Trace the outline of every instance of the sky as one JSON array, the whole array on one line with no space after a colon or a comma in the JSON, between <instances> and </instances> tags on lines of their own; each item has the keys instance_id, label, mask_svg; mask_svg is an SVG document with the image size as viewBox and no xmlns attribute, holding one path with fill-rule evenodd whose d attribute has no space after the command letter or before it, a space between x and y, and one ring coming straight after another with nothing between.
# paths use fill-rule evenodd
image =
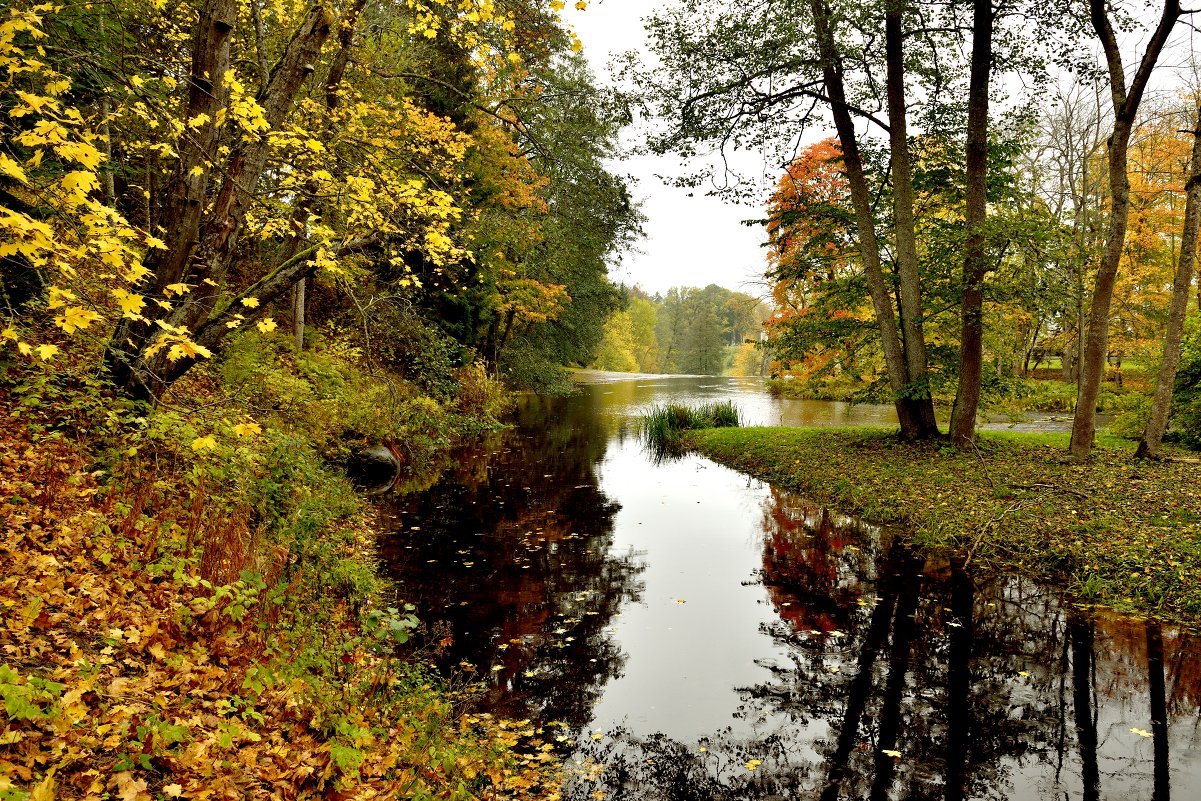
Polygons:
<instances>
[{"instance_id":1,"label":"sky","mask_svg":"<svg viewBox=\"0 0 1201 801\"><path fill-rule=\"evenodd\" d=\"M609 274L615 282L638 286L653 294L678 286L702 287L712 283L760 297L769 294L763 278L765 259L763 226L746 227L741 221L765 217L764 205L740 205L732 202L664 184L656 175L678 176L687 171L677 156L628 158L610 165L613 172L634 178L633 192L646 216L645 237ZM613 54L644 48L645 40L642 18L654 10L671 6L671 0L591 0L582 12L569 2L564 15L584 44L584 52L601 84L611 83L609 61ZM1181 85L1190 83L1187 65L1193 53L1201 52L1199 31L1181 23L1153 79L1150 95L1176 95ZM1145 11L1147 30L1123 37L1122 46L1131 75L1136 65L1129 62L1141 55L1147 33L1156 20ZM762 174L761 156L742 153L739 163L749 165L749 174ZM639 132L635 129L626 134L636 138ZM765 185L761 196L765 199L769 189Z\"/></svg>"},{"instance_id":2,"label":"sky","mask_svg":"<svg viewBox=\"0 0 1201 801\"><path fill-rule=\"evenodd\" d=\"M763 218L764 207L736 204L689 190L664 185L656 175L678 176L686 172L677 157L638 157L611 164L612 172L637 179L632 189L646 216L646 238L637 244L637 252L627 252L610 276L615 282L639 286L652 294L680 286L703 287L711 283L757 296L767 294L763 279L765 259L763 228L743 226L742 220ZM645 41L641 18L656 8L669 5L661 0L593 0L582 13L569 4L564 16L581 38L587 58L600 83L610 83L608 63L612 54L640 48Z\"/></svg>"}]
</instances>

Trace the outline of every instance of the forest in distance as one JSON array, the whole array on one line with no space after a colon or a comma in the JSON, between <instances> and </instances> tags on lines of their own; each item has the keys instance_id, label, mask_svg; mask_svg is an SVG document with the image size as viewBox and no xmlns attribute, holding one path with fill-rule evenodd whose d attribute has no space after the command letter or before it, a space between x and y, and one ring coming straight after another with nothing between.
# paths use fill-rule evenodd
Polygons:
<instances>
[{"instance_id":1,"label":"forest in distance","mask_svg":"<svg viewBox=\"0 0 1201 801\"><path fill-rule=\"evenodd\" d=\"M681 441L737 473L722 491L687 500L735 502L751 480L896 528L899 554L1016 575L1104 606L1185 625L1201 622L1201 11L1177 0L661 0L641 10L645 50L617 55L602 72L584 55L600 0L10 0L0 5L0 801L161 801L168 798L561 799L584 720L624 657L605 622L637 595L638 559L609 559L624 499L606 496L600 470L620 455L641 492L665 475L625 404L661 388L587 389L572 379L579 369L760 377L777 394L891 404L898 424L888 430L700 426ZM682 286L649 293L626 265L653 225L640 198L656 189L626 173L640 156L670 159L669 183L693 192L754 204L762 280L736 289ZM576 704L570 724L473 706L504 680ZM458 657L594 652L573 667L587 691ZM455 610L491 630L453 630L441 609L421 608L410 588L503 590L511 603ZM983 411L1053 410L1071 417L1071 437L977 431ZM892 764L851 740L863 716L849 715L842 762ZM524 562L471 546L493 523ZM564 503L518 509L562 477ZM755 754L732 765L741 781L765 776ZM719 382L676 377L705 402ZM594 585L579 599L563 571L585 574ZM877 558L835 545L834 562ZM382 470L387 499L359 479ZM435 506L421 519L405 505L427 496ZM768 174L737 174L748 153ZM381 554L414 570L389 573Z\"/></svg>"}]
</instances>

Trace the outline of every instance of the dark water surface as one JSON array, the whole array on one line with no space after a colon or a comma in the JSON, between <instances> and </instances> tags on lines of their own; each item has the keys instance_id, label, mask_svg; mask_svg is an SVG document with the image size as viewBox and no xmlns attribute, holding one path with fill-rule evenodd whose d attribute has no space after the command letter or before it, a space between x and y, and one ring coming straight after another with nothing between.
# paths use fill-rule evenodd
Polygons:
<instances>
[{"instance_id":1,"label":"dark water surface","mask_svg":"<svg viewBox=\"0 0 1201 801\"><path fill-rule=\"evenodd\" d=\"M634 417L651 401L733 398L752 422L814 425L887 424L889 409L794 401L779 403L738 379L661 379L594 384L568 399L529 398L519 407L515 426L490 447L465 452L437 486L393 501L394 531L380 542L388 568L443 643L446 663L470 663L488 687L484 705L500 716L565 722L577 741L568 797L582 799L684 799L1192 799L1201 793L1201 644L1195 636L1154 623L1080 611L1050 591L1018 578L982 576L949 561L923 560L895 541L890 531L847 518L697 457L655 465L632 434Z\"/></svg>"}]
</instances>

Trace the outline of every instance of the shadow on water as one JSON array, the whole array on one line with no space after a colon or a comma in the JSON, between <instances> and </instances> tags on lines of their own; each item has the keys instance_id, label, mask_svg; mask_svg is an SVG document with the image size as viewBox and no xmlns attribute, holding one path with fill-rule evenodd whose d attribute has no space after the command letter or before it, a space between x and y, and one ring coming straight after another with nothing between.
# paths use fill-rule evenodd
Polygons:
<instances>
[{"instance_id":1,"label":"shadow on water","mask_svg":"<svg viewBox=\"0 0 1201 801\"><path fill-rule=\"evenodd\" d=\"M1146 621L1091 613L1022 578L970 572L954 559L929 559L908 549L892 532L830 511L697 458L657 464L637 444L632 423L641 407L663 400L657 389L628 382L594 387L571 399L529 399L520 407L515 427L490 447L462 453L439 485L392 501L393 532L380 541L387 568L441 639L446 667L469 662L488 690L482 706L506 717L564 721L577 736L564 795L571 799L783 799L1167 799L1193 797L1201 787L1201 646L1191 634ZM677 385L672 400L710 400L716 390L706 385L691 397Z\"/></svg>"},{"instance_id":2,"label":"shadow on water","mask_svg":"<svg viewBox=\"0 0 1201 801\"><path fill-rule=\"evenodd\" d=\"M620 507L599 490L594 466L604 455L609 431L600 429L601 417L579 399L529 398L521 403L513 429L496 443L457 452L453 467L435 487L395 499L385 511L391 516L394 530L379 541L386 568L408 601L416 604L423 619L440 629L442 662L447 666L471 667L488 690L483 705L497 714L586 725L593 701L607 679L621 671L622 655L603 630L622 603L638 600L636 555L612 555L612 517Z\"/></svg>"}]
</instances>

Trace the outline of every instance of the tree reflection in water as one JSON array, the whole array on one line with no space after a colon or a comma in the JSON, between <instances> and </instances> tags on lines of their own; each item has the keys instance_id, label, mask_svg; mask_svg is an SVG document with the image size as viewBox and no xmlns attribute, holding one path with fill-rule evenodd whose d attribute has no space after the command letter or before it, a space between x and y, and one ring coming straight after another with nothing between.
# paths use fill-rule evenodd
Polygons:
<instances>
[{"instance_id":1,"label":"tree reflection in water","mask_svg":"<svg viewBox=\"0 0 1201 801\"><path fill-rule=\"evenodd\" d=\"M599 430L603 420L585 399L531 398L522 401L515 426L489 447L462 450L455 460L456 468L431 489L394 500L391 533L381 538L380 548L388 573L397 581L403 600L415 604L423 621L441 634L441 659L447 666L470 664L487 688L482 707L508 717L564 722L577 729L588 724L593 704L608 679L620 673L624 657L605 630L623 602L636 601L639 594L637 554L611 555L613 516L619 507L600 492L594 468L604 455L609 431Z\"/></svg>"},{"instance_id":2,"label":"tree reflection in water","mask_svg":"<svg viewBox=\"0 0 1201 801\"><path fill-rule=\"evenodd\" d=\"M1016 576L984 576L966 570L962 559L923 560L886 532L808 505L787 493L772 490L764 505L762 584L779 618L765 628L782 657L764 664L765 681L741 689L740 734L728 728L692 743L618 729L600 742L586 740L575 757L578 773L567 789L570 798L643 799L996 799L1169 797L1175 778L1182 793L1196 792L1198 744L1199 652L1191 636L1148 622L1091 614Z\"/></svg>"}]
</instances>

